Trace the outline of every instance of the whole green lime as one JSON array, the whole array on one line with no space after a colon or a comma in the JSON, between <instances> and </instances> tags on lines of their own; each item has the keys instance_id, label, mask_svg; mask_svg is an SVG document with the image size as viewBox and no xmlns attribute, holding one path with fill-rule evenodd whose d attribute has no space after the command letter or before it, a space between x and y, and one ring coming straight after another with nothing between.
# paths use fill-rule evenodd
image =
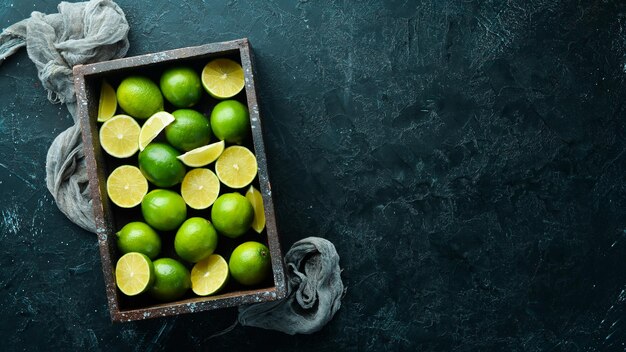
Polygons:
<instances>
[{"instance_id":1,"label":"whole green lime","mask_svg":"<svg viewBox=\"0 0 626 352\"><path fill-rule=\"evenodd\" d=\"M211 218L214 226L219 233L230 238L236 238L244 234L250 229L254 216L254 211L252 205L246 197L238 193L234 192L221 195L214 203L211 210Z\"/></svg>"},{"instance_id":2,"label":"whole green lime","mask_svg":"<svg viewBox=\"0 0 626 352\"><path fill-rule=\"evenodd\" d=\"M247 108L241 103L235 100L226 100L217 104L212 111L210 119L211 127L215 136L221 140L231 143L241 144L248 134L250 128L249 113Z\"/></svg>"},{"instance_id":3,"label":"whole green lime","mask_svg":"<svg viewBox=\"0 0 626 352\"><path fill-rule=\"evenodd\" d=\"M180 108L186 108L194 105L201 99L202 90L200 78L198 74L190 67L179 66L177 67L172 67L164 71L160 79L160 88L165 98L174 106Z\"/></svg>"},{"instance_id":4,"label":"whole green lime","mask_svg":"<svg viewBox=\"0 0 626 352\"><path fill-rule=\"evenodd\" d=\"M198 262L208 257L213 253L217 246L218 240L218 236L212 224L206 219L199 217L193 217L188 219L181 225L176 234L174 241L175 251L181 258L189 262L194 263Z\"/></svg>"},{"instance_id":5,"label":"whole green lime","mask_svg":"<svg viewBox=\"0 0 626 352\"><path fill-rule=\"evenodd\" d=\"M144 150L139 153L138 161L140 170L147 180L159 187L167 188L179 183L182 181L186 173L186 169L183 163L176 158L181 154L176 149L169 145L164 143L150 143Z\"/></svg>"},{"instance_id":6,"label":"whole green lime","mask_svg":"<svg viewBox=\"0 0 626 352\"><path fill-rule=\"evenodd\" d=\"M116 233L118 249L124 254L131 252L139 252L153 259L157 257L161 250L161 240L159 236L148 224L141 222L130 222L123 227L120 231Z\"/></svg>"},{"instance_id":7,"label":"whole green lime","mask_svg":"<svg viewBox=\"0 0 626 352\"><path fill-rule=\"evenodd\" d=\"M128 114L138 119L147 119L155 113L163 110L164 106L163 97L159 88L152 80L144 76L129 76L122 81L118 87L116 94L118 105Z\"/></svg>"},{"instance_id":8,"label":"whole green lime","mask_svg":"<svg viewBox=\"0 0 626 352\"><path fill-rule=\"evenodd\" d=\"M183 199L178 193L169 190L157 189L150 192L144 196L141 205L142 214L146 222L152 227L161 231L169 231L177 229L185 220L187 215L187 210L186 205Z\"/></svg>"},{"instance_id":9,"label":"whole green lime","mask_svg":"<svg viewBox=\"0 0 626 352\"><path fill-rule=\"evenodd\" d=\"M258 242L250 241L242 244L235 248L230 257L229 262L229 269L232 277L238 282L244 285L255 285L260 283L268 277L271 271L271 263L269 249L263 244Z\"/></svg>"},{"instance_id":10,"label":"whole green lime","mask_svg":"<svg viewBox=\"0 0 626 352\"><path fill-rule=\"evenodd\" d=\"M206 145L211 141L211 128L208 120L204 115L197 111L190 109L178 109L171 114L175 117L175 120L165 128L165 135L168 142L176 148L182 151L189 151L198 147Z\"/></svg>"},{"instance_id":11,"label":"whole green lime","mask_svg":"<svg viewBox=\"0 0 626 352\"><path fill-rule=\"evenodd\" d=\"M160 301L173 301L183 296L191 286L190 273L188 269L181 263L171 258L162 258L153 262L155 278L152 286L149 290L150 295Z\"/></svg>"}]
</instances>

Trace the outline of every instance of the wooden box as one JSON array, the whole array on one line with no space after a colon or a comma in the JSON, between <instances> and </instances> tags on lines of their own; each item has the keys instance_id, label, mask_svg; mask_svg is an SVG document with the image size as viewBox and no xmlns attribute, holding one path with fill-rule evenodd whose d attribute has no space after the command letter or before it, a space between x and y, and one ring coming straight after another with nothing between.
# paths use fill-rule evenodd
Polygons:
<instances>
[{"instance_id":1,"label":"wooden box","mask_svg":"<svg viewBox=\"0 0 626 352\"><path fill-rule=\"evenodd\" d=\"M247 39L231 41L178 49L74 67L74 81L77 98L77 111L81 124L85 154L100 252L111 319L116 322L146 319L277 300L286 297L286 286L282 255L277 230L262 132L261 120L256 92L252 50ZM182 300L166 303L154 301L144 295L133 298L125 296L117 289L115 281L115 264L120 255L117 249L115 233L129 221L140 220L141 214L137 209L121 209L109 201L106 190L106 177L115 167L127 162L112 158L105 153L99 144L97 116L101 81L105 79L115 87L125 77L131 74L141 74L150 77L156 82L163 69L174 64L182 64L194 67L199 72L212 58L225 57L241 63L245 76L245 89L234 98L247 105L250 114L251 136L244 145L255 153L258 163L258 175L253 184L261 191L265 207L266 229L260 234L248 234L236 242L221 235L217 251L227 259L235 245L250 239L265 243L270 250L273 276L261 285L251 289L239 285L231 279L226 287L217 295L205 297L194 296L190 289ZM212 108L218 101L205 94L203 100L194 108L209 116ZM173 251L173 233L162 236L164 251ZM203 216L210 219L206 212L198 211L188 208L192 212L187 216ZM136 164L137 153L130 160Z\"/></svg>"}]
</instances>

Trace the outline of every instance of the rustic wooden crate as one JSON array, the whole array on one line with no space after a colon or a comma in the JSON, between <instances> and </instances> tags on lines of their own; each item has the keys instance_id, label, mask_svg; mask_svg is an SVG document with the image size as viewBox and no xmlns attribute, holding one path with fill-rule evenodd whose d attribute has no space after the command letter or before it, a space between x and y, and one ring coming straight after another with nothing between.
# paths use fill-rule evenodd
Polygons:
<instances>
[{"instance_id":1,"label":"rustic wooden crate","mask_svg":"<svg viewBox=\"0 0 626 352\"><path fill-rule=\"evenodd\" d=\"M77 98L77 110L81 123L85 156L89 179L101 258L111 319L116 322L127 321L174 315L276 300L286 297L286 285L283 263L272 198L254 78L253 54L247 38L231 41L184 48L75 67L73 72ZM113 159L102 150L98 137L97 117L100 83L103 78L116 84L128 74L139 73L157 78L163 68L178 63L194 66L199 70L210 60L219 57L227 57L241 62L245 75L245 89L236 98L247 105L250 113L251 135L247 146L254 151L258 161L258 176L255 183L262 194L265 206L266 230L260 235L249 234L237 243L247 240L254 240L266 243L270 250L273 276L258 288L251 289L238 285L231 279L227 287L218 295L206 297L192 296L191 291L183 299L168 303L159 303L144 296L133 298L126 297L116 289L114 268L119 255L115 241L115 232L130 220L140 220L140 213L137 209L128 211L117 207L108 199L105 182L109 171L123 162ZM196 108L208 115L216 102L207 95ZM219 247L232 251L236 243L228 243L229 239L220 236ZM164 250L169 239L173 243L173 234L166 234L172 238L163 238ZM136 165L136 155L129 160ZM229 251L224 256L228 260ZM207 212L203 217L210 218Z\"/></svg>"}]
</instances>

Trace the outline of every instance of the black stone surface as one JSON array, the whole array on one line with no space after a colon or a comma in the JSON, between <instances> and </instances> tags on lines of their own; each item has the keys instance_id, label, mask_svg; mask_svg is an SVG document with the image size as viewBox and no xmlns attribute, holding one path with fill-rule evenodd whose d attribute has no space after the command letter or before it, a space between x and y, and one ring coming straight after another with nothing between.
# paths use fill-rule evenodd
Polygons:
<instances>
[{"instance_id":1,"label":"black stone surface","mask_svg":"<svg viewBox=\"0 0 626 352\"><path fill-rule=\"evenodd\" d=\"M305 1L118 1L131 24L129 56L203 43L248 37L255 49L261 107L277 213L285 250L305 236L321 236L334 242L340 254L347 291L341 310L321 332L311 336L289 336L270 331L239 327L225 335L206 341L209 335L231 324L237 312L229 310L123 324L110 323L95 237L73 225L59 212L45 186L45 154L53 138L72 123L64 106L51 105L24 50L0 65L0 338L2 350L108 350L437 351L623 351L626 340L625 185L626 5L621 1L559 0ZM57 0L0 0L0 24L4 28L36 11L55 13Z\"/></svg>"}]
</instances>

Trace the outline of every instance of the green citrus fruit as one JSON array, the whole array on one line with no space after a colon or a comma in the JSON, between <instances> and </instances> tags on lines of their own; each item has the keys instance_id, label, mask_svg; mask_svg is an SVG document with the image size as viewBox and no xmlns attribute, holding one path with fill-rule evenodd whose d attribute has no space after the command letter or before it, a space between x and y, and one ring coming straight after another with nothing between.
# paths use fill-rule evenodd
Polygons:
<instances>
[{"instance_id":1,"label":"green citrus fruit","mask_svg":"<svg viewBox=\"0 0 626 352\"><path fill-rule=\"evenodd\" d=\"M179 108L184 108L193 106L200 100L202 92L200 77L192 68L186 67L173 67L164 71L160 79L160 88L165 98L173 105Z\"/></svg>"},{"instance_id":2,"label":"green citrus fruit","mask_svg":"<svg viewBox=\"0 0 626 352\"><path fill-rule=\"evenodd\" d=\"M244 87L245 83L244 70L240 64L232 60L224 58L217 58L206 64L202 71L202 83L206 91L213 97L219 99L223 99L232 97L239 93Z\"/></svg>"},{"instance_id":3,"label":"green citrus fruit","mask_svg":"<svg viewBox=\"0 0 626 352\"><path fill-rule=\"evenodd\" d=\"M205 209L212 205L219 195L220 187L220 182L216 175L211 170L204 168L196 168L188 172L182 182L180 192L187 205L194 209Z\"/></svg>"},{"instance_id":4,"label":"green citrus fruit","mask_svg":"<svg viewBox=\"0 0 626 352\"><path fill-rule=\"evenodd\" d=\"M142 253L151 259L155 259L161 251L161 240L158 234L148 225L142 222L132 222L125 225L120 231L116 233L118 249L123 253L136 252Z\"/></svg>"},{"instance_id":5,"label":"green citrus fruit","mask_svg":"<svg viewBox=\"0 0 626 352\"><path fill-rule=\"evenodd\" d=\"M155 275L153 262L144 254L135 252L131 252L122 256L116 264L115 273L116 284L122 293L129 296L135 296L147 291L151 288L155 280Z\"/></svg>"},{"instance_id":6,"label":"green citrus fruit","mask_svg":"<svg viewBox=\"0 0 626 352\"><path fill-rule=\"evenodd\" d=\"M258 242L250 241L242 244L235 248L230 257L229 265L231 276L238 282L244 285L255 285L260 283L268 277L271 271L271 265L269 249L264 245Z\"/></svg>"},{"instance_id":7,"label":"green citrus fruit","mask_svg":"<svg viewBox=\"0 0 626 352\"><path fill-rule=\"evenodd\" d=\"M148 182L141 172L137 167L130 165L121 165L111 172L111 174L107 177L106 186L109 199L115 204L123 208L132 208L140 204L143 198L148 191Z\"/></svg>"},{"instance_id":8,"label":"green citrus fruit","mask_svg":"<svg viewBox=\"0 0 626 352\"><path fill-rule=\"evenodd\" d=\"M138 119L147 119L155 113L163 110L163 97L158 87L153 81L146 77L142 76L130 76L123 80L118 87L116 94L118 105L128 114Z\"/></svg>"},{"instance_id":9,"label":"green citrus fruit","mask_svg":"<svg viewBox=\"0 0 626 352\"><path fill-rule=\"evenodd\" d=\"M182 297L191 286L190 273L188 269L181 263L171 258L162 258L153 262L154 268L155 279L153 284L149 291L151 296L161 301L172 301Z\"/></svg>"},{"instance_id":10,"label":"green citrus fruit","mask_svg":"<svg viewBox=\"0 0 626 352\"><path fill-rule=\"evenodd\" d=\"M212 205L211 214L211 218L214 226L219 233L230 238L236 238L244 234L250 229L254 216L254 210L251 204L247 198L240 194L235 192L221 195Z\"/></svg>"},{"instance_id":11,"label":"green citrus fruit","mask_svg":"<svg viewBox=\"0 0 626 352\"><path fill-rule=\"evenodd\" d=\"M211 128L208 120L204 115L197 111L190 109L181 109L173 112L172 114L176 119L165 128L165 135L168 142L176 148L182 151L188 151L209 144L211 137Z\"/></svg>"},{"instance_id":12,"label":"green citrus fruit","mask_svg":"<svg viewBox=\"0 0 626 352\"><path fill-rule=\"evenodd\" d=\"M257 175L258 169L258 165L256 157L248 148L236 145L228 147L224 150L215 163L215 171L217 176L222 183L227 186L235 189L242 188L248 185L254 180Z\"/></svg>"},{"instance_id":13,"label":"green citrus fruit","mask_svg":"<svg viewBox=\"0 0 626 352\"><path fill-rule=\"evenodd\" d=\"M145 177L156 186L165 188L170 187L181 182L186 174L186 169L183 163L176 158L181 154L178 151L169 145L162 143L150 143L144 150L139 153L138 161L140 170Z\"/></svg>"},{"instance_id":14,"label":"green citrus fruit","mask_svg":"<svg viewBox=\"0 0 626 352\"><path fill-rule=\"evenodd\" d=\"M99 131L99 138L101 146L109 155L118 158L127 158L135 154L139 148L138 139L141 128L135 119L127 115L117 115L104 122Z\"/></svg>"},{"instance_id":15,"label":"green citrus fruit","mask_svg":"<svg viewBox=\"0 0 626 352\"><path fill-rule=\"evenodd\" d=\"M211 127L215 136L221 140L225 140L227 142L240 144L246 137L250 129L250 125L248 109L241 103L235 100L226 100L217 104L212 111L210 119Z\"/></svg>"},{"instance_id":16,"label":"green citrus fruit","mask_svg":"<svg viewBox=\"0 0 626 352\"><path fill-rule=\"evenodd\" d=\"M144 198L141 204L141 208L144 219L152 228L162 231L169 231L174 230L180 226L185 220L187 215L187 210L186 205L183 199L178 193L169 190L157 189L148 193Z\"/></svg>"},{"instance_id":17,"label":"green citrus fruit","mask_svg":"<svg viewBox=\"0 0 626 352\"><path fill-rule=\"evenodd\" d=\"M191 263L195 263L204 259L211 255L217 247L218 240L218 236L212 224L206 219L199 217L193 217L188 219L181 225L176 234L174 241L175 251L181 258Z\"/></svg>"},{"instance_id":18,"label":"green citrus fruit","mask_svg":"<svg viewBox=\"0 0 626 352\"><path fill-rule=\"evenodd\" d=\"M217 254L213 254L195 264L191 271L191 283L193 292L200 296L205 296L213 294L222 289L228 283L229 273L228 265L223 257Z\"/></svg>"}]
</instances>

